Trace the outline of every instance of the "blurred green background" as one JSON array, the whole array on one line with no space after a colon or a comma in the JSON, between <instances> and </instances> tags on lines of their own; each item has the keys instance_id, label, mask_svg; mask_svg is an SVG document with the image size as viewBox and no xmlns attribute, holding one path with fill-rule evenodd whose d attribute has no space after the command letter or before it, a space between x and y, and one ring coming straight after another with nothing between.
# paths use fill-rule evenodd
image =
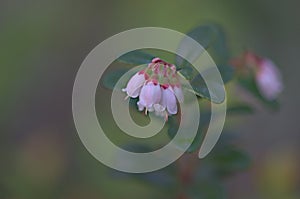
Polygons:
<instances>
[{"instance_id":1,"label":"blurred green background","mask_svg":"<svg viewBox=\"0 0 300 199\"><path fill-rule=\"evenodd\" d=\"M293 0L282 1L262 0L243 1L235 0L145 1L132 0L132 1L59 0L48 1L20 0L2 1L0 3L0 64L1 68L0 79L1 140L0 189L0 199L49 198L148 198L166 198L173 197L159 189L131 178L125 179L113 178L109 173L109 169L93 158L82 145L74 127L71 110L71 97L73 82L77 71L82 61L91 50L102 41L111 36L125 30L138 27L151 26L163 27L185 32L206 21L215 22L225 27L233 57L238 55L246 48L252 49L261 55L271 58L280 68L283 74L285 89L280 98L282 106L277 114L260 107L256 113L241 120L239 125L235 126L235 131L240 134L239 145L251 155L252 165L248 171L237 174L223 181L230 198L259 198L292 198L299 198L300 179L299 144L300 132L298 114L300 102L300 95L298 91L300 70L298 60L300 38L299 1ZM100 93L99 96L108 96L108 93Z\"/></svg>"}]
</instances>

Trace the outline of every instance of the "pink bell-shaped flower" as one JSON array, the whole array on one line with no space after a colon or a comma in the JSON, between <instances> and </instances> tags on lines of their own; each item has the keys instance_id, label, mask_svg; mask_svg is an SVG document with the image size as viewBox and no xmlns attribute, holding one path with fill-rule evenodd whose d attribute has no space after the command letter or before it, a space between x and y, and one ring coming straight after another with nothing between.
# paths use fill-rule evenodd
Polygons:
<instances>
[{"instance_id":1,"label":"pink bell-shaped flower","mask_svg":"<svg viewBox=\"0 0 300 199\"><path fill-rule=\"evenodd\" d=\"M147 82L142 88L140 93L139 100L137 104L140 111L144 110L145 107L146 109L146 114L148 110L150 112L154 110L153 105L159 103L159 102L161 99L161 89L159 84L156 84L152 82Z\"/></svg>"},{"instance_id":2,"label":"pink bell-shaped flower","mask_svg":"<svg viewBox=\"0 0 300 199\"><path fill-rule=\"evenodd\" d=\"M160 104L162 105L162 107L166 108L166 109L170 115L177 114L177 103L174 91L173 90L171 87L169 87L165 89L162 89L162 96Z\"/></svg>"},{"instance_id":3,"label":"pink bell-shaped flower","mask_svg":"<svg viewBox=\"0 0 300 199\"><path fill-rule=\"evenodd\" d=\"M141 71L132 76L131 78L127 84L126 88L122 89L122 91L126 92L128 96L134 98L138 97L141 89L146 80L145 77L144 73L145 72Z\"/></svg>"},{"instance_id":4,"label":"pink bell-shaped flower","mask_svg":"<svg viewBox=\"0 0 300 199\"><path fill-rule=\"evenodd\" d=\"M259 62L256 74L256 80L258 88L261 94L262 95L268 100L272 100L276 99L281 92L282 92L283 88L282 78L280 72L273 62L271 60L267 59L263 59Z\"/></svg>"}]
</instances>

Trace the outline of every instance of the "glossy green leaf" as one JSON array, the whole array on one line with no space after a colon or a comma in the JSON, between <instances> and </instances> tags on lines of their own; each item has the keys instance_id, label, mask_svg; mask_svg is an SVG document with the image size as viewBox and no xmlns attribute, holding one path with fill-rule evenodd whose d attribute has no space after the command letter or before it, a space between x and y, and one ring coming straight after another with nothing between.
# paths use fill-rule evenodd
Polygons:
<instances>
[{"instance_id":1,"label":"glossy green leaf","mask_svg":"<svg viewBox=\"0 0 300 199\"><path fill-rule=\"evenodd\" d=\"M212 79L206 78L206 81L210 81L210 86L211 84L210 91L208 88L203 78L202 79L202 75L198 74L200 75L198 75L190 81L192 87L195 94L199 96L207 99L210 100L215 103L222 103L225 99L225 89L221 82L217 81L213 81Z\"/></svg>"},{"instance_id":2,"label":"glossy green leaf","mask_svg":"<svg viewBox=\"0 0 300 199\"><path fill-rule=\"evenodd\" d=\"M222 27L216 24L213 26L215 31L216 36L215 39L208 48L207 50L210 55L213 59L216 64L218 65L227 63L230 57L230 54L228 46L226 40L226 36L224 31Z\"/></svg>"},{"instance_id":3,"label":"glossy green leaf","mask_svg":"<svg viewBox=\"0 0 300 199\"><path fill-rule=\"evenodd\" d=\"M191 41L187 38L190 37L196 41L204 48L203 50L208 48L216 39L217 36L216 31L215 25L211 24L207 24L205 25L199 26L187 33L187 37L184 37L180 43L178 47L177 52L181 55L186 59L193 61L194 61L200 56L203 51L197 51L194 47L190 42ZM187 62L186 61L185 63L183 58L177 55L176 60L176 65L182 67L186 67Z\"/></svg>"},{"instance_id":4,"label":"glossy green leaf","mask_svg":"<svg viewBox=\"0 0 300 199\"><path fill-rule=\"evenodd\" d=\"M198 27L186 34L195 40L204 47L212 58L217 65L218 71L211 67L208 72L211 73L212 70L214 72L210 75L215 77L219 72L224 83L228 82L232 79L234 75L234 71L232 67L227 64L229 57L229 53L225 38L225 34L221 27L215 24L207 24ZM221 82L212 80L209 78L213 86L210 94L205 83L202 77L203 74L200 75L191 64L181 57L177 55L175 63L178 67L179 73L185 77L186 79L190 80L195 93L196 94L202 97L210 100L215 103L219 103L223 102L225 98L225 94L224 89ZM193 46L185 36L180 43L177 52L185 58L189 60L194 61L204 52L193 49Z\"/></svg>"},{"instance_id":5,"label":"glossy green leaf","mask_svg":"<svg viewBox=\"0 0 300 199\"><path fill-rule=\"evenodd\" d=\"M194 61L202 54L205 49L213 59L215 63L220 64L224 64L228 62L229 56L229 50L227 46L225 34L221 26L211 23L210 24L206 24L199 26L187 33L187 37L184 37L180 43L177 50L178 54L182 55L184 57L176 56L176 65L183 68L189 65L183 58ZM190 41L188 37L190 37L196 41L204 48L203 51L197 51L194 46Z\"/></svg>"},{"instance_id":6,"label":"glossy green leaf","mask_svg":"<svg viewBox=\"0 0 300 199\"><path fill-rule=\"evenodd\" d=\"M186 79L188 80L192 80L195 76L199 74L192 66L192 65L188 63L184 65L186 66L182 68L177 67L179 68L177 69L180 74Z\"/></svg>"},{"instance_id":7,"label":"glossy green leaf","mask_svg":"<svg viewBox=\"0 0 300 199\"><path fill-rule=\"evenodd\" d=\"M114 88L116 84L119 80L128 70L128 69L123 68L121 69L114 70L110 72L108 72L104 75L103 76L101 80L102 85L106 88L111 89L113 89ZM125 85L124 86L125 88Z\"/></svg>"},{"instance_id":8,"label":"glossy green leaf","mask_svg":"<svg viewBox=\"0 0 300 199\"><path fill-rule=\"evenodd\" d=\"M219 64L218 66L217 64L218 72L219 72L224 83L225 84L231 80L234 76L234 71L233 67L227 64ZM191 80L197 76L198 75L199 75L198 71L191 66L191 64L186 64L186 66L182 68L179 68L179 73L184 76L187 80Z\"/></svg>"},{"instance_id":9,"label":"glossy green leaf","mask_svg":"<svg viewBox=\"0 0 300 199\"><path fill-rule=\"evenodd\" d=\"M129 64L133 64L138 65L150 63L151 61L155 56L152 55L141 50L137 50L126 53L118 58L118 61Z\"/></svg>"},{"instance_id":10,"label":"glossy green leaf","mask_svg":"<svg viewBox=\"0 0 300 199\"><path fill-rule=\"evenodd\" d=\"M183 68L178 72L182 75L187 79L189 80L193 90L188 89L188 90L193 92L197 95L201 97L205 98L215 103L222 103L225 99L225 89L223 83L225 84L228 81L232 79L233 75L233 71L231 67L227 65L228 66L223 66L221 70L219 70L223 80L223 82L219 79L217 77L218 73L217 70L213 69L213 68L203 72L201 75L199 73L195 72L195 69L188 67ZM206 83L204 80L202 75L205 75L207 81L210 83L211 87L211 94L209 91Z\"/></svg>"}]
</instances>

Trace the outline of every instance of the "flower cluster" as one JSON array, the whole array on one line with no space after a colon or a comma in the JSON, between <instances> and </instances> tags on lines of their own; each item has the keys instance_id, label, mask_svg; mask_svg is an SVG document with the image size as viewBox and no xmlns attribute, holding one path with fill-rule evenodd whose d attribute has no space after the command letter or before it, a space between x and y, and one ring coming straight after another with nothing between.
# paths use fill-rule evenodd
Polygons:
<instances>
[{"instance_id":1,"label":"flower cluster","mask_svg":"<svg viewBox=\"0 0 300 199\"><path fill-rule=\"evenodd\" d=\"M175 65L167 63L159 58L154 58L151 63L150 62L146 68L138 72L133 76L131 78L127 84L126 88L122 89L130 97L134 98L139 97L139 101L137 103L139 111L143 111L145 108L145 113L154 111L157 115L165 117L167 120L168 115L172 115L177 114L177 100L181 103L184 99L180 81L177 73Z\"/></svg>"}]
</instances>

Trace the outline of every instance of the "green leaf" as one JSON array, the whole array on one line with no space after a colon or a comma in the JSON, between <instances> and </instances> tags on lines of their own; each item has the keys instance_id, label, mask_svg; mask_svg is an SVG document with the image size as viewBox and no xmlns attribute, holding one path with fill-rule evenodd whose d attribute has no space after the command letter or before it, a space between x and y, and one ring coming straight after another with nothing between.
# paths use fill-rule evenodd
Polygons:
<instances>
[{"instance_id":1,"label":"green leaf","mask_svg":"<svg viewBox=\"0 0 300 199\"><path fill-rule=\"evenodd\" d=\"M206 50L207 50L210 55L213 59L215 63L220 64L224 64L228 62L230 55L226 41L226 37L222 27L214 23L210 23L199 26L187 33L188 37L184 37L180 43L177 50L178 54L182 55L183 57L177 55L175 63L182 68L183 68L189 65L189 63L184 61L184 58L189 60L194 61L204 52L202 51L197 51L192 44L188 38L189 36L196 41Z\"/></svg>"},{"instance_id":2,"label":"green leaf","mask_svg":"<svg viewBox=\"0 0 300 199\"><path fill-rule=\"evenodd\" d=\"M175 60L176 65L182 67L182 68L186 67L187 62L186 61L185 63L183 58L194 61L204 52L202 51L198 51L192 47L194 47L191 42L190 44L189 36L190 37L196 41L205 49L207 49L217 37L215 30L215 26L211 24L207 24L205 25L199 26L192 30L186 34L188 37L184 37L181 42L180 42L177 50L178 54L182 55L184 57L176 56L176 62Z\"/></svg>"},{"instance_id":3,"label":"green leaf","mask_svg":"<svg viewBox=\"0 0 300 199\"><path fill-rule=\"evenodd\" d=\"M186 34L195 40L204 47L212 58L217 65L218 71L213 68L208 69L208 71L204 71L204 73L211 73L210 76L214 76L219 73L221 76L224 83L226 83L232 79L234 75L233 67L227 64L229 57L229 53L224 32L221 27L215 24L205 24L194 29ZM196 94L202 97L210 100L216 103L220 103L224 101L225 97L225 92L221 82L219 82L217 78L214 83L210 78L211 83L215 86L212 89L210 95L205 83L203 79L199 73L186 59L194 61L204 52L202 51L198 51L192 47L194 47L189 41L187 37L184 37L180 43L177 52L184 57L182 57L177 55L175 62L178 67L179 73L184 76L188 80L190 80L195 93Z\"/></svg>"},{"instance_id":4,"label":"green leaf","mask_svg":"<svg viewBox=\"0 0 300 199\"><path fill-rule=\"evenodd\" d=\"M109 89L114 89L115 86L118 81L129 69L121 68L123 69L112 70L114 71L108 72L106 73L108 74L103 75L103 78L101 80L102 85L106 88ZM125 84L124 87L126 86Z\"/></svg>"},{"instance_id":5,"label":"green leaf","mask_svg":"<svg viewBox=\"0 0 300 199\"><path fill-rule=\"evenodd\" d=\"M219 72L224 83L225 84L231 80L234 76L234 72L235 72L233 67L227 64L221 64L217 65L218 72ZM187 63L186 65L185 63L185 67L181 68L178 70L180 74L184 76L187 80L191 80L196 77L199 73L200 72L196 71L191 64ZM210 70L214 70L212 69L207 69Z\"/></svg>"},{"instance_id":6,"label":"green leaf","mask_svg":"<svg viewBox=\"0 0 300 199\"><path fill-rule=\"evenodd\" d=\"M199 96L207 99L210 100L215 103L222 103L225 99L225 90L224 85L220 84L222 83L218 81L214 81L213 79L206 78L207 81L210 81L210 86L211 84L210 91L208 88L203 78L202 79L202 75L198 74L195 78L190 81L192 87L195 94Z\"/></svg>"},{"instance_id":7,"label":"green leaf","mask_svg":"<svg viewBox=\"0 0 300 199\"><path fill-rule=\"evenodd\" d=\"M188 63L189 64L185 64L185 67L181 68L177 68L177 71L184 77L186 78L184 79L191 80L198 74L199 74L192 66L192 65ZM186 60L185 62L187 62Z\"/></svg>"},{"instance_id":8,"label":"green leaf","mask_svg":"<svg viewBox=\"0 0 300 199\"><path fill-rule=\"evenodd\" d=\"M214 61L217 65L227 63L230 57L230 53L226 40L226 36L224 31L222 27L218 25L215 24L213 27L215 31L216 36L214 41L212 43L207 50L208 50L208 52L213 59Z\"/></svg>"},{"instance_id":9,"label":"green leaf","mask_svg":"<svg viewBox=\"0 0 300 199\"><path fill-rule=\"evenodd\" d=\"M141 50L137 50L126 53L118 58L118 61L125 63L130 64L140 65L150 63L151 61L155 56L152 55Z\"/></svg>"},{"instance_id":10,"label":"green leaf","mask_svg":"<svg viewBox=\"0 0 300 199\"><path fill-rule=\"evenodd\" d=\"M256 82L254 78L254 76L253 74L246 77L244 76L238 79L239 84L248 91L254 96L261 102L269 108L276 111L277 110L279 109L279 104L277 100L270 101L264 98L260 93L257 86Z\"/></svg>"}]
</instances>

